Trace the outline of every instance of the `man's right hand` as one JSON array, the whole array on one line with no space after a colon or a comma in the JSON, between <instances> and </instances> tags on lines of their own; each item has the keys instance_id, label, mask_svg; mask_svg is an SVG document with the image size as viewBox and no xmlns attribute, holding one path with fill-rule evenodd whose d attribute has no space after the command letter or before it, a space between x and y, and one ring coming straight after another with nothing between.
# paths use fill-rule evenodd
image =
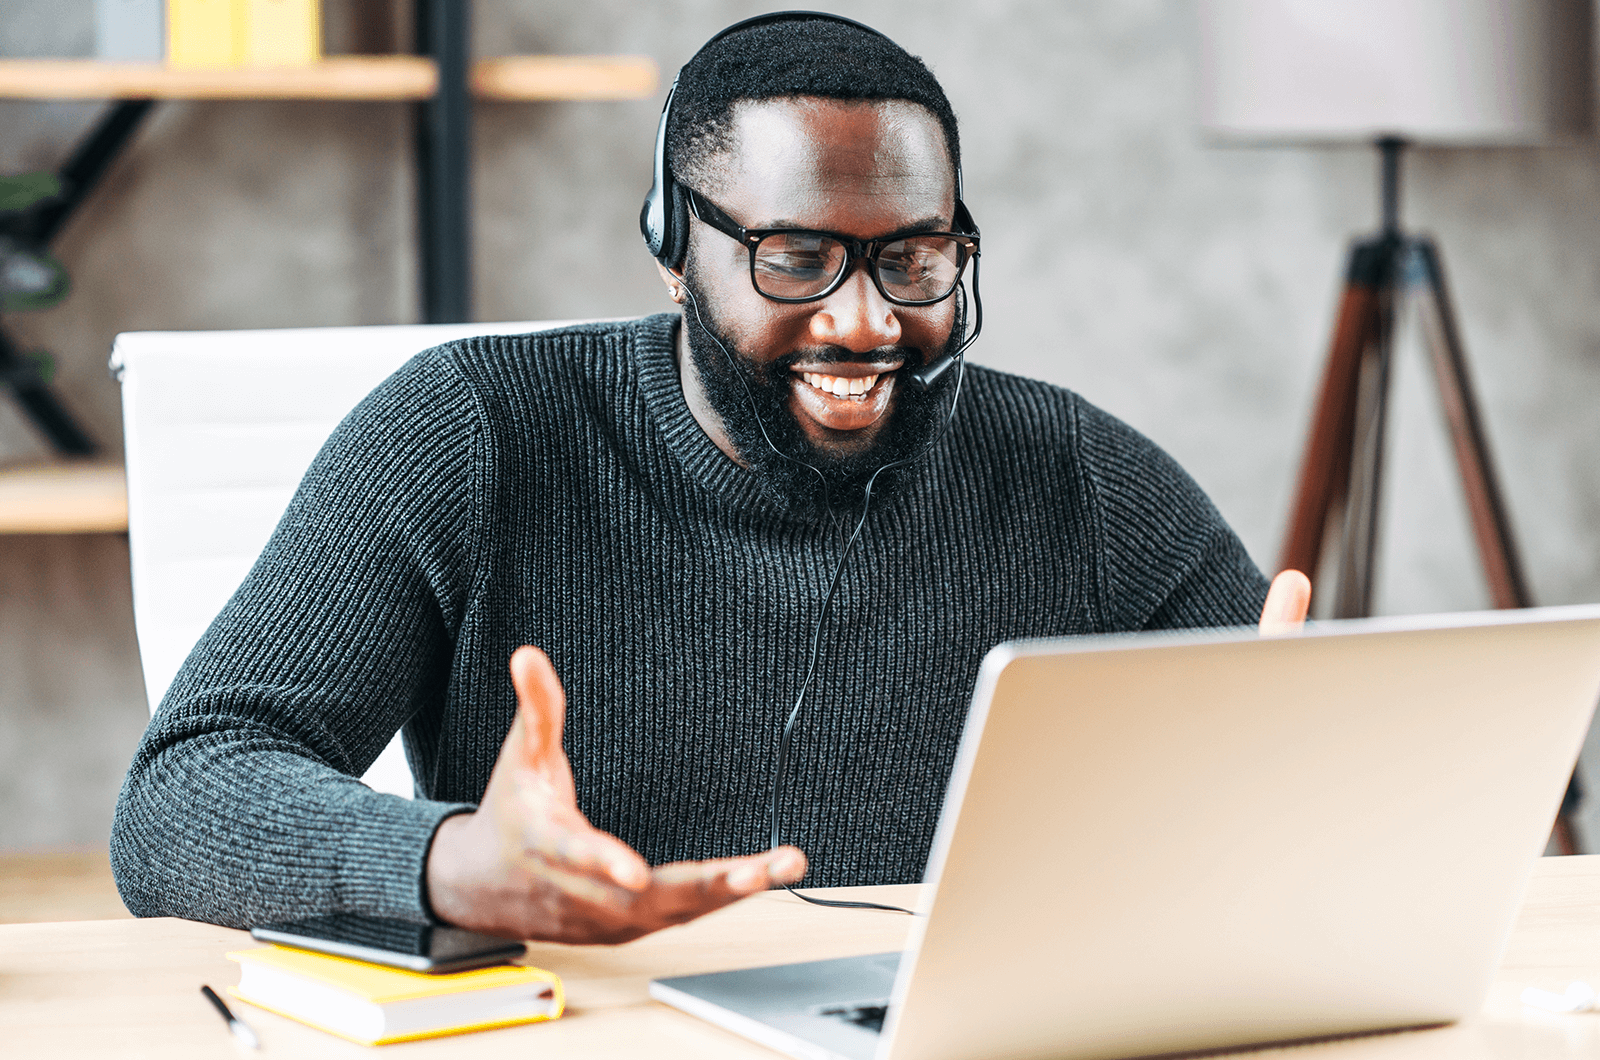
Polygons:
<instances>
[{"instance_id":1,"label":"man's right hand","mask_svg":"<svg viewBox=\"0 0 1600 1060\"><path fill-rule=\"evenodd\" d=\"M652 867L620 839L594 828L577 808L571 767L562 746L566 695L547 655L527 645L515 651L509 663L519 707L477 811L447 818L435 833L424 874L433 913L450 924L495 935L570 943L620 943L694 918L773 885L798 881L806 871L806 858L790 845L751 856Z\"/></svg>"}]
</instances>

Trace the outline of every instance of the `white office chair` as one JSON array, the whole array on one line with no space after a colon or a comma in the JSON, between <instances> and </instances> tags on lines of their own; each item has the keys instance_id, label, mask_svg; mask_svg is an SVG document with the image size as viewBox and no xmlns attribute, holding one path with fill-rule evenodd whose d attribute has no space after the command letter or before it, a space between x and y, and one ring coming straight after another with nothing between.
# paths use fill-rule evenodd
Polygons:
<instances>
[{"instance_id":1,"label":"white office chair","mask_svg":"<svg viewBox=\"0 0 1600 1060\"><path fill-rule=\"evenodd\" d=\"M455 338L480 334L515 334L564 326L565 322L322 328L248 331L123 333L115 339L110 366L122 383L134 613L147 696L152 714L192 647L247 574L324 440L358 401L416 352ZM413 781L397 735L363 779L377 790L413 796Z\"/></svg>"}]
</instances>

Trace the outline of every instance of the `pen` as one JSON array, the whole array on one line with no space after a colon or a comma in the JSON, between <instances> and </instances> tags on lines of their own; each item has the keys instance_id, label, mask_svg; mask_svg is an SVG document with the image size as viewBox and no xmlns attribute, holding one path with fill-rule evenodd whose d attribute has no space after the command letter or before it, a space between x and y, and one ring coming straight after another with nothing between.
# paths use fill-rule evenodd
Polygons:
<instances>
[{"instance_id":1,"label":"pen","mask_svg":"<svg viewBox=\"0 0 1600 1060\"><path fill-rule=\"evenodd\" d=\"M253 1030L234 1015L214 990L207 985L202 985L201 992L211 1003L227 1023L232 1034L241 1042L252 1049L260 1049L259 1039Z\"/></svg>"}]
</instances>

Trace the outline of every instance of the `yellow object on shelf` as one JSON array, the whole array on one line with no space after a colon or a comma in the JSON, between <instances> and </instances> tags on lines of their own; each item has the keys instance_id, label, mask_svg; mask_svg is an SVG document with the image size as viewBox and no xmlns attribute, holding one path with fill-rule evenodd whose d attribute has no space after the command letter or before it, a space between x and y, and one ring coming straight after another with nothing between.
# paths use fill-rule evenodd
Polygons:
<instances>
[{"instance_id":1,"label":"yellow object on shelf","mask_svg":"<svg viewBox=\"0 0 1600 1060\"><path fill-rule=\"evenodd\" d=\"M177 68L202 69L241 66L245 60L247 0L167 0L168 64Z\"/></svg>"},{"instance_id":2,"label":"yellow object on shelf","mask_svg":"<svg viewBox=\"0 0 1600 1060\"><path fill-rule=\"evenodd\" d=\"M321 0L246 0L247 16L245 23L246 44L244 62L251 66L296 66L313 64L321 58Z\"/></svg>"}]
</instances>

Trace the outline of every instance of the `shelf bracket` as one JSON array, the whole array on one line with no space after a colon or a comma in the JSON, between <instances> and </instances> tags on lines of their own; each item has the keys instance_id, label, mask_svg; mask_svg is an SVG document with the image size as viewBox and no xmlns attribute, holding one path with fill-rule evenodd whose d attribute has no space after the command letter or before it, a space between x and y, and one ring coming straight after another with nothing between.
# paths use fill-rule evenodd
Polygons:
<instances>
[{"instance_id":1,"label":"shelf bracket","mask_svg":"<svg viewBox=\"0 0 1600 1060\"><path fill-rule=\"evenodd\" d=\"M114 103L79 144L58 172L62 187L61 195L3 226L9 234L39 246L49 246L82 205L129 142L153 104L151 100L130 100ZM97 445L60 402L37 366L21 354L6 332L0 328L0 384L5 385L35 427L61 455L86 456L95 453Z\"/></svg>"},{"instance_id":2,"label":"shelf bracket","mask_svg":"<svg viewBox=\"0 0 1600 1060\"><path fill-rule=\"evenodd\" d=\"M418 187L418 217L420 282L423 317L425 323L454 323L471 321L471 100L469 90L469 4L456 0L416 0L416 51L433 57L439 76L436 96L416 106L415 146Z\"/></svg>"}]
</instances>

